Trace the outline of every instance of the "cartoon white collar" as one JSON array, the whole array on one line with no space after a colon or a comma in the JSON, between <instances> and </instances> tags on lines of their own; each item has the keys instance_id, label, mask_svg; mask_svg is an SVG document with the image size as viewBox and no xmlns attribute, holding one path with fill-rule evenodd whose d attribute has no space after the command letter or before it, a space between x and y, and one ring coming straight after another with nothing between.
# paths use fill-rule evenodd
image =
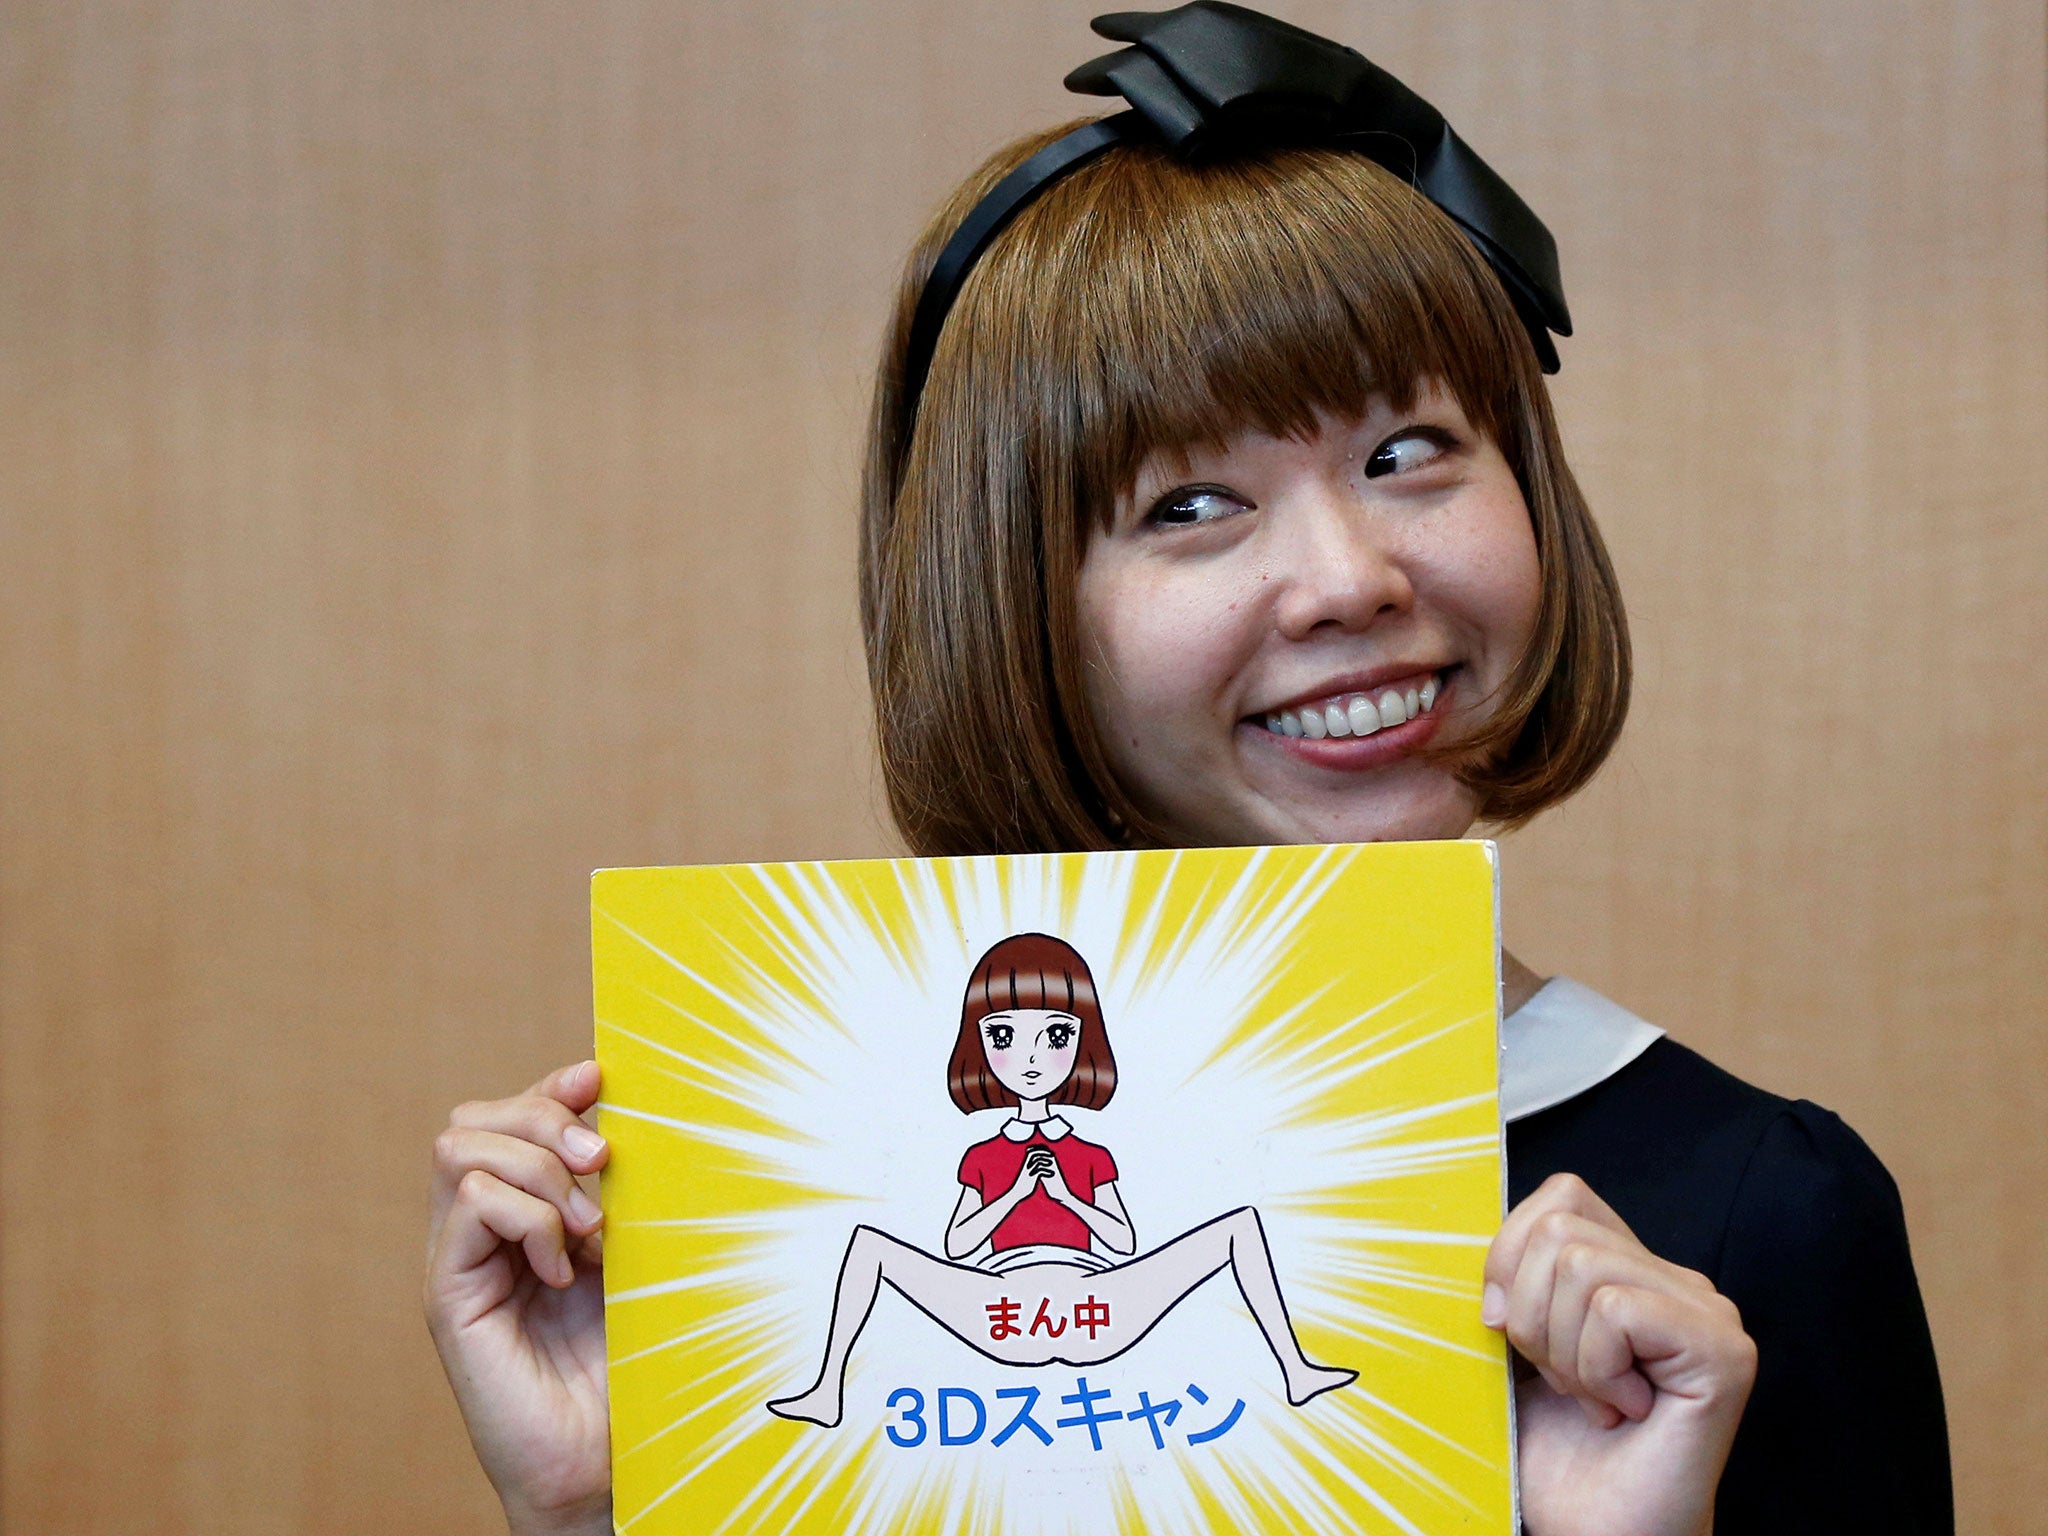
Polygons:
<instances>
[{"instance_id":1,"label":"cartoon white collar","mask_svg":"<svg viewBox=\"0 0 2048 1536\"><path fill-rule=\"evenodd\" d=\"M1054 1115L1041 1122L1027 1122L1018 1117L1013 1117L1001 1127L1002 1134L1008 1139L1020 1143L1030 1140L1035 1133L1042 1133L1048 1141L1058 1141L1072 1130L1071 1125L1061 1117Z\"/></svg>"}]
</instances>

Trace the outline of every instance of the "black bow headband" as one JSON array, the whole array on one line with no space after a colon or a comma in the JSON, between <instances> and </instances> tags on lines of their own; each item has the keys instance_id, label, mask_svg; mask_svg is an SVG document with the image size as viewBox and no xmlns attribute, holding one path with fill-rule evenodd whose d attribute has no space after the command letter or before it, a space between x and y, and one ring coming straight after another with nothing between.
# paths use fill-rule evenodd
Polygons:
<instances>
[{"instance_id":1,"label":"black bow headband","mask_svg":"<svg viewBox=\"0 0 2048 1536\"><path fill-rule=\"evenodd\" d=\"M1133 45L1078 66L1063 83L1076 93L1123 96L1133 109L1085 124L1035 154L1011 172L971 211L940 253L919 297L907 348L904 379L906 415L914 415L943 323L976 259L1021 207L1052 181L1118 143L1149 139L1189 158L1288 144L1323 144L1354 149L1407 179L1460 226L1499 276L1548 374L1560 367L1550 333L1571 334L1554 239L1520 197L1457 136L1434 107L1357 52L1287 23L1221 0L1194 0L1169 11L1115 13L1095 18L1091 27L1103 37Z\"/></svg>"}]
</instances>

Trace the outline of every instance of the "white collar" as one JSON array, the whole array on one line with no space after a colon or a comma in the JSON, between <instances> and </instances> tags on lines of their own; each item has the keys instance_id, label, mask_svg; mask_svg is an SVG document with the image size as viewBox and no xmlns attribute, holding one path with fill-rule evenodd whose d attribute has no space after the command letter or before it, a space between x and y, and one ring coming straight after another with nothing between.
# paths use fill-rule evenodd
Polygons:
<instances>
[{"instance_id":1,"label":"white collar","mask_svg":"<svg viewBox=\"0 0 2048 1536\"><path fill-rule=\"evenodd\" d=\"M1020 1143L1032 1139L1033 1135L1042 1133L1048 1141L1056 1141L1067 1135L1072 1129L1071 1125L1061 1117L1054 1115L1043 1121L1027 1122L1015 1116L1003 1124L1000 1131L1009 1140Z\"/></svg>"},{"instance_id":2,"label":"white collar","mask_svg":"<svg viewBox=\"0 0 2048 1536\"><path fill-rule=\"evenodd\" d=\"M1500 1106L1504 1121L1519 1120L1572 1098L1612 1076L1635 1059L1665 1033L1595 991L1562 975L1550 979L1502 1022Z\"/></svg>"}]
</instances>

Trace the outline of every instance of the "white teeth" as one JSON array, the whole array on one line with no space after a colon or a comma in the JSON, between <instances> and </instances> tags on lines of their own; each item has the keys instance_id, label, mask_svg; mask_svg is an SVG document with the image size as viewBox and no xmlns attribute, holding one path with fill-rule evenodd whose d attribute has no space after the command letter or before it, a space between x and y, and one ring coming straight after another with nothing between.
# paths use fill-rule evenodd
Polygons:
<instances>
[{"instance_id":1,"label":"white teeth","mask_svg":"<svg viewBox=\"0 0 2048 1536\"><path fill-rule=\"evenodd\" d=\"M1442 683L1437 675L1431 675L1418 687L1383 690L1378 698L1362 693L1344 696L1322 704L1266 714L1264 722L1267 731L1290 738L1322 739L1370 736L1383 729L1399 725L1430 711L1442 693Z\"/></svg>"}]
</instances>

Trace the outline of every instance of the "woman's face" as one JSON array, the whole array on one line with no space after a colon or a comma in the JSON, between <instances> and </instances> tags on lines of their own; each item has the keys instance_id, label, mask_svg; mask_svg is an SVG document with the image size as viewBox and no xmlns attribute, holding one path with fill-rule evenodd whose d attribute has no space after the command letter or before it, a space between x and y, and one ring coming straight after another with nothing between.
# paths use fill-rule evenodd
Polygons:
<instances>
[{"instance_id":1,"label":"woman's face","mask_svg":"<svg viewBox=\"0 0 2048 1536\"><path fill-rule=\"evenodd\" d=\"M990 1071L1005 1088L1022 1100L1044 1100L1066 1082L1073 1070L1078 1050L1081 1025L1076 1015L1043 1009L1016 1009L987 1015L977 1025Z\"/></svg>"},{"instance_id":2,"label":"woman's face","mask_svg":"<svg viewBox=\"0 0 2048 1536\"><path fill-rule=\"evenodd\" d=\"M1080 571L1079 598L1091 710L1115 770L1137 801L1184 845L1353 841L1457 837L1472 825L1476 799L1445 766L1415 757L1424 743L1454 743L1482 721L1531 636L1539 595L1537 554L1527 506L1497 445L1473 430L1452 395L1430 388L1401 414L1377 398L1360 421L1327 419L1307 442L1246 433L1219 449L1147 460L1108 529L1093 536Z\"/></svg>"}]
</instances>

